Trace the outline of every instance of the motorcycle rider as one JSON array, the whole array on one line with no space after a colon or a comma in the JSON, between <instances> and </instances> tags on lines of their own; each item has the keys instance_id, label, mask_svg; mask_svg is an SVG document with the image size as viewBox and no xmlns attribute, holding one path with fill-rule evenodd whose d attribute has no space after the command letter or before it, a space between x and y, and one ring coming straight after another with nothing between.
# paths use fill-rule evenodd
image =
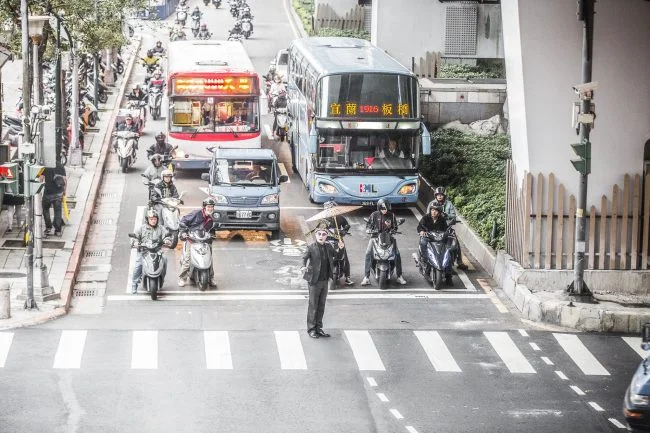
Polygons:
<instances>
[{"instance_id":1,"label":"motorcycle rider","mask_svg":"<svg viewBox=\"0 0 650 433\"><path fill-rule=\"evenodd\" d=\"M350 229L350 225L346 218L340 214L335 217L330 217L325 220L328 229L331 228L338 227L338 233L343 232L347 233ZM349 286L354 285L354 283L350 278L350 264L347 253L347 249L343 247L343 269L342 269L345 281L345 284ZM337 202L330 200L325 202L323 206L324 209L328 209L337 206Z\"/></svg>"},{"instance_id":2,"label":"motorcycle rider","mask_svg":"<svg viewBox=\"0 0 650 433\"><path fill-rule=\"evenodd\" d=\"M457 216L456 210L454 206L451 201L446 199L446 191L444 187L440 186L434 190L434 202L440 206L443 211L443 215L446 220L447 224L449 225L455 221ZM460 243L456 240L456 256L457 268L462 270L466 270L469 268L462 261L462 253Z\"/></svg>"},{"instance_id":3,"label":"motorcycle rider","mask_svg":"<svg viewBox=\"0 0 650 433\"><path fill-rule=\"evenodd\" d=\"M170 155L174 148L166 141L166 137L165 133L161 132L155 136L155 142L147 151L147 156L150 157L155 154L166 155Z\"/></svg>"},{"instance_id":4,"label":"motorcycle rider","mask_svg":"<svg viewBox=\"0 0 650 433\"><path fill-rule=\"evenodd\" d=\"M397 220L395 215L390 210L390 203L381 198L377 203L377 210L372 213L368 220L366 227L366 232L381 232L387 230L393 230L397 228ZM365 274L361 284L363 286L370 285L369 279L372 261L372 238L368 244L365 256ZM402 271L401 256L395 240L394 244L395 254L395 262L397 278L397 282L402 285L406 285L406 281L402 275Z\"/></svg>"},{"instance_id":5,"label":"motorcycle rider","mask_svg":"<svg viewBox=\"0 0 650 433\"><path fill-rule=\"evenodd\" d=\"M144 175L150 182L154 182L155 180L160 178L161 173L167 168L163 166L163 156L159 154L155 154L150 157L151 165L145 170Z\"/></svg>"},{"instance_id":6,"label":"motorcycle rider","mask_svg":"<svg viewBox=\"0 0 650 433\"><path fill-rule=\"evenodd\" d=\"M281 88L277 97L273 102L274 119L272 132L275 137L277 134L277 115L276 110L280 108L287 108L287 93L285 89Z\"/></svg>"},{"instance_id":7,"label":"motorcycle rider","mask_svg":"<svg viewBox=\"0 0 650 433\"><path fill-rule=\"evenodd\" d=\"M187 14L188 9L189 11L189 6L187 6L186 1L187 0L181 0L176 8L176 12L177 14L180 12L184 12Z\"/></svg>"},{"instance_id":8,"label":"motorcycle rider","mask_svg":"<svg viewBox=\"0 0 650 433\"><path fill-rule=\"evenodd\" d=\"M198 6L196 6L191 15L191 18L194 20L198 20L201 18L201 14L202 15Z\"/></svg>"},{"instance_id":9,"label":"motorcycle rider","mask_svg":"<svg viewBox=\"0 0 650 433\"><path fill-rule=\"evenodd\" d=\"M173 181L173 172L168 169L164 169L160 175L160 179L155 184L151 192L151 201L157 201L166 198L174 198L178 199L179 195L178 191Z\"/></svg>"},{"instance_id":10,"label":"motorcycle rider","mask_svg":"<svg viewBox=\"0 0 650 433\"><path fill-rule=\"evenodd\" d=\"M181 218L181 232L179 235L180 239L185 240L188 232L195 230L202 229L208 232L212 231L214 223L212 216L216 203L214 199L210 197L203 200L202 204L202 208L191 212ZM186 285L190 266L190 247L189 242L185 241L183 247L181 257L181 265L178 286L182 287ZM211 267L210 284L211 287L216 287L212 268Z\"/></svg>"},{"instance_id":11,"label":"motorcycle rider","mask_svg":"<svg viewBox=\"0 0 650 433\"><path fill-rule=\"evenodd\" d=\"M165 50L162 45L162 43L161 41L157 41L155 47L151 49L151 50L155 56L162 56L165 54Z\"/></svg>"},{"instance_id":12,"label":"motorcycle rider","mask_svg":"<svg viewBox=\"0 0 650 433\"><path fill-rule=\"evenodd\" d=\"M199 32L197 37L200 39L209 39L211 36L210 32L208 31L206 23L202 23L200 26Z\"/></svg>"},{"instance_id":13,"label":"motorcycle rider","mask_svg":"<svg viewBox=\"0 0 650 433\"><path fill-rule=\"evenodd\" d=\"M137 134L138 130L137 125L133 122L133 118L131 114L127 114L122 122L119 122L117 126L117 131L125 131L136 132Z\"/></svg>"},{"instance_id":14,"label":"motorcycle rider","mask_svg":"<svg viewBox=\"0 0 650 433\"><path fill-rule=\"evenodd\" d=\"M159 57L154 56L154 52L153 49L149 49L145 57L141 58L144 67L145 66L146 67L148 71L153 72L153 71L158 64L159 60Z\"/></svg>"},{"instance_id":15,"label":"motorcycle rider","mask_svg":"<svg viewBox=\"0 0 650 433\"><path fill-rule=\"evenodd\" d=\"M146 217L147 223L140 226L136 232L136 241L134 246L138 247L142 244L151 242L156 243L164 243L168 244L167 233L166 229L163 226L158 224L159 217L157 212L150 208L146 213ZM132 279L132 294L137 294L137 288L142 275L142 253L138 248ZM163 281L166 271L167 261L164 254L162 258L163 262L163 269L162 273Z\"/></svg>"},{"instance_id":16,"label":"motorcycle rider","mask_svg":"<svg viewBox=\"0 0 650 433\"><path fill-rule=\"evenodd\" d=\"M420 256L421 258L420 263L426 262L427 252L427 246L429 242L427 236L427 232L438 231L447 231L448 225L443 216L443 210L441 206L433 201L427 206L427 214L421 218L417 227L417 231L420 235L419 246Z\"/></svg>"}]
</instances>

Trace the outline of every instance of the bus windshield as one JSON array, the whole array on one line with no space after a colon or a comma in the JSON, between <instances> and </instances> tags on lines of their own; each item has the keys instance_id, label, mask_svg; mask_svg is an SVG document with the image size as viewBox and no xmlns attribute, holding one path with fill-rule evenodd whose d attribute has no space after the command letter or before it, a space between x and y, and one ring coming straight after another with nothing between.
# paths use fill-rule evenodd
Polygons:
<instances>
[{"instance_id":1,"label":"bus windshield","mask_svg":"<svg viewBox=\"0 0 650 433\"><path fill-rule=\"evenodd\" d=\"M191 97L176 97L172 99L170 106L170 132L183 132L196 134L205 133L259 132L259 108L258 97L205 97L193 96Z\"/></svg>"},{"instance_id":2,"label":"bus windshield","mask_svg":"<svg viewBox=\"0 0 650 433\"><path fill-rule=\"evenodd\" d=\"M401 119L418 117L417 94L418 85L414 77L396 74L366 73L351 73L326 76L321 79L316 103L317 107L317 116L327 118L394 118Z\"/></svg>"},{"instance_id":3,"label":"bus windshield","mask_svg":"<svg viewBox=\"0 0 650 433\"><path fill-rule=\"evenodd\" d=\"M335 171L365 171L369 172L386 171L406 171L411 172L415 170L419 152L419 136L393 135L389 136L382 132L374 134L366 131L360 134L347 130L319 130L319 140L317 156L317 168Z\"/></svg>"},{"instance_id":4,"label":"bus windshield","mask_svg":"<svg viewBox=\"0 0 650 433\"><path fill-rule=\"evenodd\" d=\"M222 184L230 185L253 186L270 186L275 185L274 160L251 160L229 159L217 159L214 174L215 178L213 183L217 185Z\"/></svg>"}]
</instances>

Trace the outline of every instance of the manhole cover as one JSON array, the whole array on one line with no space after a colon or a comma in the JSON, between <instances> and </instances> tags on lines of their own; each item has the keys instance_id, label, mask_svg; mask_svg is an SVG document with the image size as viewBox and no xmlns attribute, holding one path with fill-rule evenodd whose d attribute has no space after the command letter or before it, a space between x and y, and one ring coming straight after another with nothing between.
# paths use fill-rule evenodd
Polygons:
<instances>
[{"instance_id":1,"label":"manhole cover","mask_svg":"<svg viewBox=\"0 0 650 433\"><path fill-rule=\"evenodd\" d=\"M73 296L76 297L91 297L96 296L96 290L94 289L74 289L73 292Z\"/></svg>"},{"instance_id":2,"label":"manhole cover","mask_svg":"<svg viewBox=\"0 0 650 433\"><path fill-rule=\"evenodd\" d=\"M96 219L92 221L92 224L101 225L109 225L113 224L113 220L111 219Z\"/></svg>"},{"instance_id":3,"label":"manhole cover","mask_svg":"<svg viewBox=\"0 0 650 433\"><path fill-rule=\"evenodd\" d=\"M104 250L98 250L94 251L85 251L85 257L106 257L106 251Z\"/></svg>"},{"instance_id":4,"label":"manhole cover","mask_svg":"<svg viewBox=\"0 0 650 433\"><path fill-rule=\"evenodd\" d=\"M26 276L26 274L25 273L17 272L4 272L0 271L0 278L21 278Z\"/></svg>"},{"instance_id":5,"label":"manhole cover","mask_svg":"<svg viewBox=\"0 0 650 433\"><path fill-rule=\"evenodd\" d=\"M65 241L59 241L43 240L42 243L43 248L52 249L63 249L65 245ZM24 248L23 240L5 240L1 247L6 248Z\"/></svg>"}]
</instances>

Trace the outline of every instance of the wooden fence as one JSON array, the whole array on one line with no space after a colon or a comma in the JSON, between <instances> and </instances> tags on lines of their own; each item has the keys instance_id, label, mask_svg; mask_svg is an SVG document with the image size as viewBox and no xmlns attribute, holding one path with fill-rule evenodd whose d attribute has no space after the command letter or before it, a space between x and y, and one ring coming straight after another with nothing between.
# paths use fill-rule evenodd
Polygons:
<instances>
[{"instance_id":1,"label":"wooden fence","mask_svg":"<svg viewBox=\"0 0 650 433\"><path fill-rule=\"evenodd\" d=\"M315 32L323 28L332 28L346 30L364 30L364 20L365 8L362 6L356 6L346 13L344 17L340 17L332 8L329 4L319 2L315 11L313 25Z\"/></svg>"},{"instance_id":2,"label":"wooden fence","mask_svg":"<svg viewBox=\"0 0 650 433\"><path fill-rule=\"evenodd\" d=\"M442 64L442 60L440 52L431 52L427 51L424 57L415 58L414 56L412 59L412 68L413 72L417 77L422 78L435 78L437 75L437 68Z\"/></svg>"},{"instance_id":3,"label":"wooden fence","mask_svg":"<svg viewBox=\"0 0 650 433\"><path fill-rule=\"evenodd\" d=\"M574 269L574 251L576 199L572 194L567 197L564 185L555 185L555 179L552 173L545 178L541 173L535 178L532 174L526 173L521 187L517 179L514 164L510 161L507 168L506 229L506 251L525 268L550 269ZM645 176L643 187L641 175L625 175L623 189L615 184L610 197L602 196L599 208L592 205L586 215L586 244L585 251L586 269L633 270L649 268L650 224L650 173Z\"/></svg>"}]
</instances>

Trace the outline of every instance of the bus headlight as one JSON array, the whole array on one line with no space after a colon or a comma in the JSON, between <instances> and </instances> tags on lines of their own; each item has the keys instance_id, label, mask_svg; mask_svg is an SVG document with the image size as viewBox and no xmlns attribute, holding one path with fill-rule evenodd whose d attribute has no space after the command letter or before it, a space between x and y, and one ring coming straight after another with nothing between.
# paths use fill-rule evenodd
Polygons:
<instances>
[{"instance_id":1,"label":"bus headlight","mask_svg":"<svg viewBox=\"0 0 650 433\"><path fill-rule=\"evenodd\" d=\"M318 187L320 191L326 194L334 194L338 193L338 189L334 186L330 184L319 182Z\"/></svg>"},{"instance_id":2,"label":"bus headlight","mask_svg":"<svg viewBox=\"0 0 650 433\"><path fill-rule=\"evenodd\" d=\"M225 196L218 194L211 194L212 198L214 199L217 204L228 204L228 202Z\"/></svg>"},{"instance_id":3,"label":"bus headlight","mask_svg":"<svg viewBox=\"0 0 650 433\"><path fill-rule=\"evenodd\" d=\"M172 153L172 157L177 158L183 158L187 157L187 156L183 150L176 148L178 149L173 150Z\"/></svg>"},{"instance_id":4,"label":"bus headlight","mask_svg":"<svg viewBox=\"0 0 650 433\"><path fill-rule=\"evenodd\" d=\"M276 204L279 202L279 198L278 194L273 194L263 197L263 198L261 202L262 205Z\"/></svg>"},{"instance_id":5,"label":"bus headlight","mask_svg":"<svg viewBox=\"0 0 650 433\"><path fill-rule=\"evenodd\" d=\"M403 195L411 194L415 193L416 189L416 185L414 184L408 184L404 185L399 189L398 194Z\"/></svg>"}]
</instances>

